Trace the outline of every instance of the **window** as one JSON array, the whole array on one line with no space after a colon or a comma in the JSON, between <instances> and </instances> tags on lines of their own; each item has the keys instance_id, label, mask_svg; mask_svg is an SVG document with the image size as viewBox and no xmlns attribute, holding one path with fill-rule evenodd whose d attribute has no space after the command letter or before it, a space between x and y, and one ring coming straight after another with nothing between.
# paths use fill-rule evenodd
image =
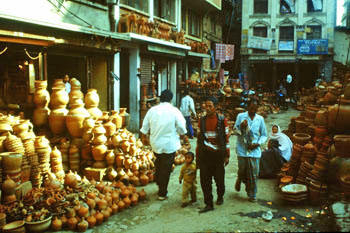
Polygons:
<instances>
[{"instance_id":1,"label":"window","mask_svg":"<svg viewBox=\"0 0 350 233\"><path fill-rule=\"evenodd\" d=\"M253 36L262 37L268 38L267 37L267 27L263 26L257 26L253 28ZM262 49L252 49L253 53L267 53L267 51Z\"/></svg>"},{"instance_id":2,"label":"window","mask_svg":"<svg viewBox=\"0 0 350 233\"><path fill-rule=\"evenodd\" d=\"M127 5L141 11L149 13L148 12L148 0L120 0L120 3L126 5Z\"/></svg>"},{"instance_id":3,"label":"window","mask_svg":"<svg viewBox=\"0 0 350 233\"><path fill-rule=\"evenodd\" d=\"M188 31L190 35L198 37L200 36L200 18L194 11L190 10L188 10L188 27L189 27Z\"/></svg>"},{"instance_id":4,"label":"window","mask_svg":"<svg viewBox=\"0 0 350 233\"><path fill-rule=\"evenodd\" d=\"M307 0L307 12L322 12L323 8L323 0Z\"/></svg>"},{"instance_id":5,"label":"window","mask_svg":"<svg viewBox=\"0 0 350 233\"><path fill-rule=\"evenodd\" d=\"M295 0L280 0L280 14L294 14L295 12Z\"/></svg>"},{"instance_id":6,"label":"window","mask_svg":"<svg viewBox=\"0 0 350 233\"><path fill-rule=\"evenodd\" d=\"M181 14L182 18L182 29L186 32L187 32L187 28L186 26L187 24L186 15L187 17L186 10L185 8L182 8Z\"/></svg>"},{"instance_id":7,"label":"window","mask_svg":"<svg viewBox=\"0 0 350 233\"><path fill-rule=\"evenodd\" d=\"M294 27L292 26L281 26L279 29L280 34L279 35L279 40L286 41L294 41Z\"/></svg>"},{"instance_id":8,"label":"window","mask_svg":"<svg viewBox=\"0 0 350 233\"><path fill-rule=\"evenodd\" d=\"M322 27L319 25L315 25L311 26L307 26L306 40L307 39L321 39L322 37Z\"/></svg>"},{"instance_id":9,"label":"window","mask_svg":"<svg viewBox=\"0 0 350 233\"><path fill-rule=\"evenodd\" d=\"M175 22L175 1L173 0L154 0L154 15L161 18L165 19L172 22ZM147 2L144 0L143 0L143 1Z\"/></svg>"},{"instance_id":10,"label":"window","mask_svg":"<svg viewBox=\"0 0 350 233\"><path fill-rule=\"evenodd\" d=\"M289 53L294 51L294 26L281 26L279 29L279 46L278 50L280 51Z\"/></svg>"},{"instance_id":11,"label":"window","mask_svg":"<svg viewBox=\"0 0 350 233\"><path fill-rule=\"evenodd\" d=\"M254 0L254 14L267 14L268 12L268 0Z\"/></svg>"}]
</instances>

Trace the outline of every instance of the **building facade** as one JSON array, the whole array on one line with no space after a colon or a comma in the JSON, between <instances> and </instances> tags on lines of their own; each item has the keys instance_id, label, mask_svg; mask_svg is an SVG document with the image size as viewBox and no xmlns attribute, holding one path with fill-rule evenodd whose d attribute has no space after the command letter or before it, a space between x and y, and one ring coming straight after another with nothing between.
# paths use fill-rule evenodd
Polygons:
<instances>
[{"instance_id":1,"label":"building facade","mask_svg":"<svg viewBox=\"0 0 350 233\"><path fill-rule=\"evenodd\" d=\"M297 88L313 86L315 80L323 74L327 81L331 81L332 69L332 62L334 54L334 29L336 21L336 1L330 0L252 0L252 1L242 1L242 16L241 65L242 72L248 76L249 82L253 85L257 82L264 82L266 86L274 89L279 81L285 80L287 74L291 74L294 78L294 84Z\"/></svg>"}]
</instances>

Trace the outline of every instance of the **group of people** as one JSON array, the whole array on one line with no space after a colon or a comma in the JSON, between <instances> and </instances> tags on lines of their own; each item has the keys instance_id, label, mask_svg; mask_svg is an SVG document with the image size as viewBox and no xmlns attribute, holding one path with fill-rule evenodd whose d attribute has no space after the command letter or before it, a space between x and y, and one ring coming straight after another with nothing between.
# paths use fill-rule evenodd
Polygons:
<instances>
[{"instance_id":1,"label":"group of people","mask_svg":"<svg viewBox=\"0 0 350 233\"><path fill-rule=\"evenodd\" d=\"M189 151L185 156L185 163L181 169L179 183L183 183L182 202L181 206L185 207L191 203L196 202L196 169L200 170L200 183L204 198L205 207L198 211L202 213L214 210L214 204L212 192L212 179L215 179L217 196L216 205L222 205L224 201L225 185L225 167L229 163L230 153L229 136L229 126L225 117L217 111L218 100L213 96L206 98L205 105L206 114L198 119L198 126L197 143L195 154ZM258 105L253 101L248 104L247 111L238 115L234 126L238 132L236 150L238 158L238 176L235 186L236 191L240 191L241 183L245 183L245 189L249 201L256 202L257 186L257 180L259 176L259 169L261 177L267 177L276 174L276 169L280 168L284 162L288 161L291 155L291 142L287 140L286 135L280 132L280 128L276 124L272 128L272 132L269 142L268 150L262 151L261 147L268 138L264 118L256 113ZM141 139L146 143L149 134L150 144L156 157L155 164L155 180L158 187L158 200L165 200L168 196L168 184L176 151L181 148L180 139L188 135L193 137L193 131L190 120L191 112L195 115L193 100L186 91L180 107L181 111L170 103L174 94L169 90L164 90L161 94L159 104L149 109L143 121L141 131ZM187 198L191 195L191 201Z\"/></svg>"}]
</instances>

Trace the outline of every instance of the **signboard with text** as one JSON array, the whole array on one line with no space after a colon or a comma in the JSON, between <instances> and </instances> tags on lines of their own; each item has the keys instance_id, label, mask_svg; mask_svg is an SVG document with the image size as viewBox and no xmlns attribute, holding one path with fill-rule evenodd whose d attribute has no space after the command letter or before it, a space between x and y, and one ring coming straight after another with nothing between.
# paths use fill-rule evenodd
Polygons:
<instances>
[{"instance_id":1,"label":"signboard with text","mask_svg":"<svg viewBox=\"0 0 350 233\"><path fill-rule=\"evenodd\" d=\"M328 39L313 39L311 40L298 40L297 43L297 54L306 54L311 55L324 54L328 54Z\"/></svg>"},{"instance_id":2,"label":"signboard with text","mask_svg":"<svg viewBox=\"0 0 350 233\"><path fill-rule=\"evenodd\" d=\"M279 51L293 51L294 49L294 41L279 41Z\"/></svg>"},{"instance_id":3,"label":"signboard with text","mask_svg":"<svg viewBox=\"0 0 350 233\"><path fill-rule=\"evenodd\" d=\"M251 48L257 49L270 50L271 48L272 40L271 38L267 38L254 36L248 36L248 46L246 47Z\"/></svg>"}]
</instances>

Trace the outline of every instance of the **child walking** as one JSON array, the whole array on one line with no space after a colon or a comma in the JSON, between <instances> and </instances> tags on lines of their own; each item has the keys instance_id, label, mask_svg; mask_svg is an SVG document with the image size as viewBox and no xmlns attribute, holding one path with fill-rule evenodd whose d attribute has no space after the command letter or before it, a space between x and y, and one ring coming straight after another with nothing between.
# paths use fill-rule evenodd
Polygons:
<instances>
[{"instance_id":1,"label":"child walking","mask_svg":"<svg viewBox=\"0 0 350 233\"><path fill-rule=\"evenodd\" d=\"M184 180L183 184L182 199L182 203L181 207L185 207L190 204L188 200L189 192L191 196L191 204L192 203L196 202L196 165L194 162L194 153L190 152L187 152L185 156L185 164L182 166L179 178L179 183L181 184L183 179Z\"/></svg>"}]
</instances>

